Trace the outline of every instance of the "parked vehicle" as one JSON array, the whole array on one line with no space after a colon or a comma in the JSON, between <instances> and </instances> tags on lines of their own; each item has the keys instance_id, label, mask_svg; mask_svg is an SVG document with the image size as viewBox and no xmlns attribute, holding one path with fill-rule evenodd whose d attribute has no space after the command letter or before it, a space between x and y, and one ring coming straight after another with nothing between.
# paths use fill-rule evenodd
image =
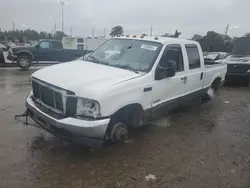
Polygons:
<instances>
[{"instance_id":1,"label":"parked vehicle","mask_svg":"<svg viewBox=\"0 0 250 188\"><path fill-rule=\"evenodd\" d=\"M228 53L224 52L209 52L205 54L204 57L205 61L209 63L223 63L223 61L228 55Z\"/></svg>"},{"instance_id":2,"label":"parked vehicle","mask_svg":"<svg viewBox=\"0 0 250 188\"><path fill-rule=\"evenodd\" d=\"M7 51L7 48L4 44L0 43L0 49L3 51Z\"/></svg>"},{"instance_id":3,"label":"parked vehicle","mask_svg":"<svg viewBox=\"0 0 250 188\"><path fill-rule=\"evenodd\" d=\"M18 43L17 47L18 46L19 47L23 46L24 47L28 47L32 46L28 43Z\"/></svg>"},{"instance_id":4,"label":"parked vehicle","mask_svg":"<svg viewBox=\"0 0 250 188\"><path fill-rule=\"evenodd\" d=\"M2 50L0 48L0 64L4 64L5 62L5 60L4 55Z\"/></svg>"},{"instance_id":5,"label":"parked vehicle","mask_svg":"<svg viewBox=\"0 0 250 188\"><path fill-rule=\"evenodd\" d=\"M225 62L227 63L228 69L227 67L226 81L229 82L243 83L244 85L249 86L250 82L250 38L240 38L235 42L234 47L232 53L232 55L228 56L225 60Z\"/></svg>"},{"instance_id":6,"label":"parked vehicle","mask_svg":"<svg viewBox=\"0 0 250 188\"><path fill-rule=\"evenodd\" d=\"M92 51L96 49L102 44L108 40L106 39L92 38L74 37L63 37L62 42L65 49L70 49L87 50Z\"/></svg>"},{"instance_id":7,"label":"parked vehicle","mask_svg":"<svg viewBox=\"0 0 250 188\"><path fill-rule=\"evenodd\" d=\"M58 65L54 65L40 70L32 74L32 90L26 101L27 113L41 127L54 135L64 139L85 144L92 147L99 146L105 141L109 140L114 143L120 143L127 139L129 135L129 130L134 128L143 126L154 114L158 114L160 109L168 110L193 99L200 99L206 101L211 99L209 93L217 90L224 81L226 70L226 64L205 65L201 47L196 41L162 37L163 38L144 37L146 38L114 38L109 40L101 46L84 60L78 60ZM105 56L106 52L115 49L120 51L111 55Z\"/></svg>"},{"instance_id":8,"label":"parked vehicle","mask_svg":"<svg viewBox=\"0 0 250 188\"><path fill-rule=\"evenodd\" d=\"M43 40L39 42L39 43L29 47L18 47L12 48L9 50L7 59L17 62L20 68L24 69L28 69L31 65L33 61L40 62L46 61L50 61L65 62L70 61L82 56L89 51L76 50L64 49L61 41L55 40Z\"/></svg>"},{"instance_id":9,"label":"parked vehicle","mask_svg":"<svg viewBox=\"0 0 250 188\"><path fill-rule=\"evenodd\" d=\"M10 48L15 47L16 47L16 44L12 42L5 41L0 43L4 44L7 48L7 52Z\"/></svg>"}]
</instances>

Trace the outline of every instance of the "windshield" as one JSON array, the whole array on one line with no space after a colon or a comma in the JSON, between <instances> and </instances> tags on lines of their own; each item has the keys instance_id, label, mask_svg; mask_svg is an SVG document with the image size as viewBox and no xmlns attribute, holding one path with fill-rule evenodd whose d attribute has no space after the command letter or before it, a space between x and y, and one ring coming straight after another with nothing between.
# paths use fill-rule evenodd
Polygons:
<instances>
[{"instance_id":1,"label":"windshield","mask_svg":"<svg viewBox=\"0 0 250 188\"><path fill-rule=\"evenodd\" d=\"M110 39L84 60L97 63L104 64L108 66L112 66L129 70L134 71L148 72L156 59L162 47L162 44L158 42L147 41L131 39Z\"/></svg>"}]
</instances>

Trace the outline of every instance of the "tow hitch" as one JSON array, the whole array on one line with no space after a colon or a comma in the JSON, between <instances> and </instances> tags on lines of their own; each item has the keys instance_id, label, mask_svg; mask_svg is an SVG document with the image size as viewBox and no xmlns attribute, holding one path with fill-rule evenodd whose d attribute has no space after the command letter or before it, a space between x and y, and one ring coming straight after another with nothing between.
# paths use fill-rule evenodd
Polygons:
<instances>
[{"instance_id":1,"label":"tow hitch","mask_svg":"<svg viewBox=\"0 0 250 188\"><path fill-rule=\"evenodd\" d=\"M17 115L14 116L14 118L15 120L20 122L27 126L30 125L35 127L40 128L38 125L30 123L29 120L29 118L31 115L29 111L30 110L26 110L23 114ZM20 120L19 118L25 118L25 121Z\"/></svg>"}]
</instances>

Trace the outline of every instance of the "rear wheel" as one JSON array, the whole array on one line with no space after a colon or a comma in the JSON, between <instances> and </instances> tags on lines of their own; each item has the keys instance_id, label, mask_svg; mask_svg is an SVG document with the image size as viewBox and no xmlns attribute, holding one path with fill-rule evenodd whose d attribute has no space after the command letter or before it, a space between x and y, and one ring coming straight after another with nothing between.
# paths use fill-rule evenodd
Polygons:
<instances>
[{"instance_id":1,"label":"rear wheel","mask_svg":"<svg viewBox=\"0 0 250 188\"><path fill-rule=\"evenodd\" d=\"M32 62L31 58L27 55L20 55L17 60L17 62L20 68L24 70L26 70L30 67Z\"/></svg>"},{"instance_id":2,"label":"rear wheel","mask_svg":"<svg viewBox=\"0 0 250 188\"><path fill-rule=\"evenodd\" d=\"M204 102L210 101L215 95L215 92L220 88L221 84L221 80L219 78L215 80L209 88L205 95L203 97L202 95L201 101Z\"/></svg>"}]
</instances>

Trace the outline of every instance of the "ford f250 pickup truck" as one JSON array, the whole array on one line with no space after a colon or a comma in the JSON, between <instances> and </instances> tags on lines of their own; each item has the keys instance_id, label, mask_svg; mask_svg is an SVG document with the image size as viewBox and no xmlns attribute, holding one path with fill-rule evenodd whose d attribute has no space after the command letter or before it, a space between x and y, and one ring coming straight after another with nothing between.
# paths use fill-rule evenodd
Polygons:
<instances>
[{"instance_id":1,"label":"ford f250 pickup truck","mask_svg":"<svg viewBox=\"0 0 250 188\"><path fill-rule=\"evenodd\" d=\"M8 56L7 59L17 63L21 69L28 69L34 61L37 62L51 61L58 62L66 62L77 59L78 58L84 55L90 51L82 50L64 49L61 41L57 40L50 40L46 39L48 40L42 40L37 44L33 46L24 47L22 46L10 48L8 52Z\"/></svg>"},{"instance_id":2,"label":"ford f250 pickup truck","mask_svg":"<svg viewBox=\"0 0 250 188\"><path fill-rule=\"evenodd\" d=\"M194 99L210 100L209 93L218 89L224 80L227 69L225 64L218 64L206 66L204 62L202 50L198 42L189 40L169 38L146 37L136 38L125 37L110 39L91 54L85 59L51 66L40 70L32 74L32 90L26 101L27 113L40 127L61 138L75 142L79 142L91 147L99 146L105 141L110 141L114 143L120 143L129 138L129 131L134 128L143 126L147 120L161 109L167 110L187 101Z\"/></svg>"}]
</instances>

